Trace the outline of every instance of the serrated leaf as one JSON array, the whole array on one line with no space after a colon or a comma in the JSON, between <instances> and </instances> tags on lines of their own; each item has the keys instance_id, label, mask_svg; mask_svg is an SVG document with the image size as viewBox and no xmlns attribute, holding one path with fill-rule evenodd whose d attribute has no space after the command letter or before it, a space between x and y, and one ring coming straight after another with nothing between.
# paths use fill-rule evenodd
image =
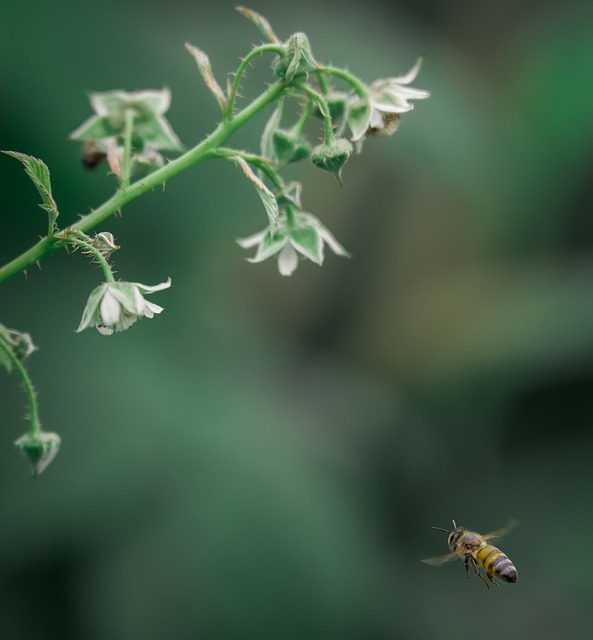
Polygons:
<instances>
[{"instance_id":1,"label":"serrated leaf","mask_svg":"<svg viewBox=\"0 0 593 640\"><path fill-rule=\"evenodd\" d=\"M243 7L236 7L237 11L246 17L255 24L270 41L274 43L280 43L280 41L273 31L269 22L262 16L253 10Z\"/></svg>"},{"instance_id":2,"label":"serrated leaf","mask_svg":"<svg viewBox=\"0 0 593 640\"><path fill-rule=\"evenodd\" d=\"M56 203L52 195L49 169L45 163L41 160L23 153L11 151L1 151L5 154L14 157L22 163L28 176L35 186L42 199L43 203L39 206L48 212L50 233L53 228L54 222L59 214Z\"/></svg>"},{"instance_id":3,"label":"serrated leaf","mask_svg":"<svg viewBox=\"0 0 593 640\"><path fill-rule=\"evenodd\" d=\"M208 55L197 47L187 43L185 45L186 48L194 58L197 64L203 79L206 85L209 89L216 99L221 109L224 112L226 105L226 98L222 89L216 80L212 70L211 64Z\"/></svg>"},{"instance_id":4,"label":"serrated leaf","mask_svg":"<svg viewBox=\"0 0 593 640\"><path fill-rule=\"evenodd\" d=\"M249 180L254 184L261 199L269 219L270 231L274 236L279 226L279 211L277 202L274 195L256 175L248 164L242 157L236 156L232 158L238 163Z\"/></svg>"}]
</instances>

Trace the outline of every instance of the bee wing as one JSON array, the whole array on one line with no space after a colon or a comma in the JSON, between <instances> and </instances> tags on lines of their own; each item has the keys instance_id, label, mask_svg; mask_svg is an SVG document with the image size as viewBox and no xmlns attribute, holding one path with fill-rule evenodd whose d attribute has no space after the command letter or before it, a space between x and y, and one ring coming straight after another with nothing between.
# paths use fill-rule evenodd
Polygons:
<instances>
[{"instance_id":1,"label":"bee wing","mask_svg":"<svg viewBox=\"0 0 593 640\"><path fill-rule=\"evenodd\" d=\"M424 563L431 565L440 565L454 560L457 556L456 554L451 552L451 553L436 557L424 559L420 560Z\"/></svg>"},{"instance_id":2,"label":"bee wing","mask_svg":"<svg viewBox=\"0 0 593 640\"><path fill-rule=\"evenodd\" d=\"M493 531L482 536L486 541L506 535L507 533L517 526L518 522L517 520L511 520L506 526L499 529Z\"/></svg>"}]
</instances>

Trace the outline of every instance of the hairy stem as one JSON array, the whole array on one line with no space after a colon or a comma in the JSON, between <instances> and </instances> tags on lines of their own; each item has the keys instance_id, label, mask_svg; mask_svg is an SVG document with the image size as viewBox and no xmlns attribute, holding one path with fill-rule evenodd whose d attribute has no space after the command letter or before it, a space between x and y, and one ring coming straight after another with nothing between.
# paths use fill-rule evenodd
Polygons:
<instances>
[{"instance_id":1,"label":"hairy stem","mask_svg":"<svg viewBox=\"0 0 593 640\"><path fill-rule=\"evenodd\" d=\"M152 173L119 190L95 210L83 217L70 227L57 232L56 236L60 234L67 236L69 229L86 233L127 204L147 192L163 184L169 179L206 159L211 151L219 146L232 134L266 106L278 98L285 90L285 83L278 81L270 86L267 90L231 119L223 121L212 133L196 146ZM24 253L0 268L0 283L15 275L24 271L39 261L67 244L63 239L44 237Z\"/></svg>"},{"instance_id":2,"label":"hairy stem","mask_svg":"<svg viewBox=\"0 0 593 640\"><path fill-rule=\"evenodd\" d=\"M5 342L0 333L0 347L6 354L21 377L28 401L29 407L30 430L31 434L36 435L40 434L42 430L39 418L37 401L34 388L31 380L24 366L19 359L14 353L11 347Z\"/></svg>"}]
</instances>

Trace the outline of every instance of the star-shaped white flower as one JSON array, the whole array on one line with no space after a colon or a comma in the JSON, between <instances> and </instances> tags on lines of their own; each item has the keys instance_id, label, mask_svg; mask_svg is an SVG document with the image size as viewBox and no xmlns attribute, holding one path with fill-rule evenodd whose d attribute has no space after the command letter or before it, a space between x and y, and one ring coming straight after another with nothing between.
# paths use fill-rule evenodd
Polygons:
<instances>
[{"instance_id":1,"label":"star-shaped white flower","mask_svg":"<svg viewBox=\"0 0 593 640\"><path fill-rule=\"evenodd\" d=\"M415 80L420 70L422 62L421 57L405 75L377 80L370 85L368 98L364 100L357 98L353 99L349 107L348 124L352 132L352 141L355 142L362 139L367 135L390 135L395 132L399 123L400 114L410 111L414 108L413 100L428 98L431 94L427 91L407 86Z\"/></svg>"},{"instance_id":2,"label":"star-shaped white flower","mask_svg":"<svg viewBox=\"0 0 593 640\"><path fill-rule=\"evenodd\" d=\"M90 293L77 333L94 325L102 335L110 335L115 332L124 331L134 324L138 319L144 317L151 318L163 311L162 307L146 300L143 294L148 294L171 287L171 279L154 286L150 286L139 283L121 282L109 282L101 284Z\"/></svg>"},{"instance_id":3,"label":"star-shaped white flower","mask_svg":"<svg viewBox=\"0 0 593 640\"><path fill-rule=\"evenodd\" d=\"M120 90L92 93L90 99L95 114L69 135L73 140L101 140L114 137L123 134L126 122L126 113L130 111L134 113L134 135L146 145L155 150L181 150L181 144L170 124L164 116L170 105L171 97L170 90L166 88L161 90L146 90L130 92Z\"/></svg>"},{"instance_id":4,"label":"star-shaped white flower","mask_svg":"<svg viewBox=\"0 0 593 640\"><path fill-rule=\"evenodd\" d=\"M325 226L314 215L301 211L294 213L294 221L290 226L284 213L280 218L278 231L272 236L269 227L258 233L246 238L237 240L238 244L243 248L257 247L256 255L247 261L257 263L277 254L278 258L278 268L281 275L289 276L297 269L299 257L308 259L320 265L324 262L324 244L328 245L336 255L349 257L350 255Z\"/></svg>"}]
</instances>

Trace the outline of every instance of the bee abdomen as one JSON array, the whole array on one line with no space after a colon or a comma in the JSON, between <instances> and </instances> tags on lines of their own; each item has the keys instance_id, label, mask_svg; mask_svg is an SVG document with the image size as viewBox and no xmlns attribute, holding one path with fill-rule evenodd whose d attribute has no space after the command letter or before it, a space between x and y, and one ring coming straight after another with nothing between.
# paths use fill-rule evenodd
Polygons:
<instances>
[{"instance_id":1,"label":"bee abdomen","mask_svg":"<svg viewBox=\"0 0 593 640\"><path fill-rule=\"evenodd\" d=\"M478 560L490 575L493 575L504 581L513 583L517 581L517 571L515 567L507 556L497 548L491 545L485 545L478 553Z\"/></svg>"}]
</instances>

